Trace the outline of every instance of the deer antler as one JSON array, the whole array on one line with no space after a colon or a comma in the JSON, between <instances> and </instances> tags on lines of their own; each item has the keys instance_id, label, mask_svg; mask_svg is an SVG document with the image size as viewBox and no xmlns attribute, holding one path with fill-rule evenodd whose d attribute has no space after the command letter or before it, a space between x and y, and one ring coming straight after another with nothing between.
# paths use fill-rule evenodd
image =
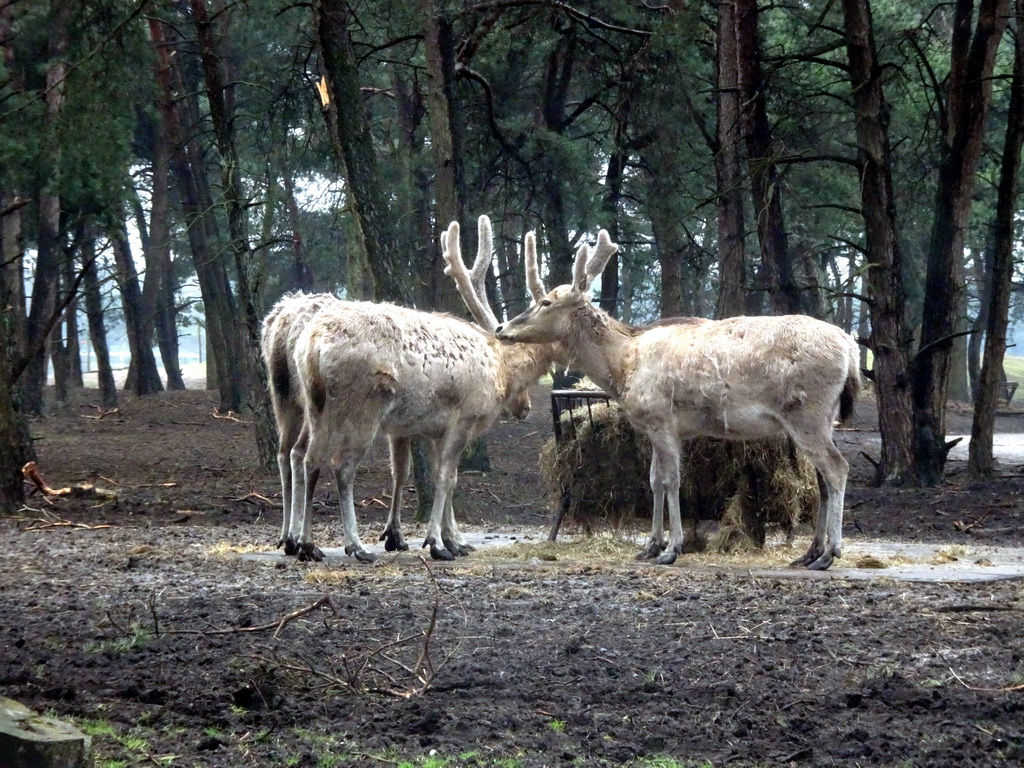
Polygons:
<instances>
[{"instance_id":1,"label":"deer antler","mask_svg":"<svg viewBox=\"0 0 1024 768\"><path fill-rule=\"evenodd\" d=\"M493 327L497 327L499 323L494 315L487 297L486 276L491 267L493 254L493 239L491 222L488 216L482 214L478 219L478 252L471 271L471 282L475 292L488 313L489 321L493 321Z\"/></svg>"},{"instance_id":2,"label":"deer antler","mask_svg":"<svg viewBox=\"0 0 1024 768\"><path fill-rule=\"evenodd\" d=\"M610 235L603 228L599 233L597 245L591 250L585 243L581 244L576 253L573 270L573 285L576 290L583 292L589 290L594 280L604 269L610 259L617 251L619 246L611 241Z\"/></svg>"},{"instance_id":3,"label":"deer antler","mask_svg":"<svg viewBox=\"0 0 1024 768\"><path fill-rule=\"evenodd\" d=\"M445 274L453 278L462 297L475 320L488 331L494 331L499 324L486 299L485 275L490 262L492 242L490 221L486 216L481 216L478 222L480 244L471 274L462 259L458 222L452 222L442 239L442 254L446 263Z\"/></svg>"},{"instance_id":4,"label":"deer antler","mask_svg":"<svg viewBox=\"0 0 1024 768\"><path fill-rule=\"evenodd\" d=\"M573 287L580 292L584 292L589 289L593 279L587 277L586 266L589 251L588 247L584 241L578 248L575 256L573 268Z\"/></svg>"},{"instance_id":5,"label":"deer antler","mask_svg":"<svg viewBox=\"0 0 1024 768\"><path fill-rule=\"evenodd\" d=\"M586 272L591 282L600 274L602 273L612 256L618 251L619 247L617 244L613 243L608 232L603 229L599 232L597 244L592 251L590 256L587 261Z\"/></svg>"},{"instance_id":6,"label":"deer antler","mask_svg":"<svg viewBox=\"0 0 1024 768\"><path fill-rule=\"evenodd\" d=\"M524 245L524 256L527 285L535 302L540 300L547 292L540 276L537 254L536 233L532 231L526 234Z\"/></svg>"}]
</instances>

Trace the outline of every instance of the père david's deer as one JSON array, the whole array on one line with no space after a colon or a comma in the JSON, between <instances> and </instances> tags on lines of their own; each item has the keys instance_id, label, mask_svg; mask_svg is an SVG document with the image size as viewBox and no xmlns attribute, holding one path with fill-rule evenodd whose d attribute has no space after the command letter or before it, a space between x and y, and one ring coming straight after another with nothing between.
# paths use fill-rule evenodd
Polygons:
<instances>
[{"instance_id":1,"label":"p\u00e8re david's deer","mask_svg":"<svg viewBox=\"0 0 1024 768\"><path fill-rule=\"evenodd\" d=\"M295 330L291 358L305 423L289 454L292 483L291 515L282 539L303 559L322 559L322 554L312 541L310 515L313 490L322 464L330 464L337 482L348 554L367 561L374 557L359 541L351 487L357 467L379 431L388 435L391 445L393 484L391 514L383 536L389 549L405 546L398 529L401 489L408 477L408 450L411 437L424 436L432 448L436 491L425 543L434 559L449 559L469 551L453 517L451 501L457 479L457 462L466 444L487 429L503 409L522 417L529 410L528 389L552 364L553 347L515 348L498 343L492 332L497 322L486 301L483 282L491 257L490 223L481 216L481 246L471 274L462 262L457 222L448 227L443 243L447 269L483 329L451 316L421 312L392 305L342 301L325 302Z\"/></svg>"},{"instance_id":2,"label":"p\u00e8re david's deer","mask_svg":"<svg viewBox=\"0 0 1024 768\"><path fill-rule=\"evenodd\" d=\"M794 564L824 571L841 555L843 506L848 463L832 441L834 419L847 419L861 384L856 341L839 328L807 316L737 317L715 321L681 322L665 321L640 329L619 322L592 304L588 290L617 249L603 229L593 250L582 244L575 257L573 282L553 289L526 311L497 329L498 338L507 342L562 344L569 360L619 402L632 425L650 439L653 449L650 477L654 501L651 537L639 557L670 565L683 550L683 533L679 506L680 442L698 436L741 440L760 439L784 433L806 454L821 476L828 497L819 509L811 547ZM663 508L667 495L671 535L665 547Z\"/></svg>"},{"instance_id":3,"label":"p\u00e8re david's deer","mask_svg":"<svg viewBox=\"0 0 1024 768\"><path fill-rule=\"evenodd\" d=\"M283 546L287 555L298 555L300 559L322 559L322 553L312 544L299 545L303 530L309 525L305 502L307 489L303 467L309 431L305 429L305 402L293 355L298 337L310 318L326 306L343 307L343 302L333 295L293 293L280 299L264 319L261 336L262 355L268 372L268 381L279 439L277 459L282 490L283 515L282 530L277 546ZM389 439L392 471L392 493L388 519L381 537L387 551L408 550L400 526L403 489L408 478L411 438L395 436ZM486 296L484 277L493 252L490 219L480 217L479 249L473 272L473 286L478 287L480 296ZM492 331L498 323L488 305L474 297L466 299L474 316L482 326ZM524 418L530 407L528 391L524 390L508 404L509 411L518 418ZM350 553L363 560L373 560L372 554L349 541ZM315 487L320 470L314 470L310 481Z\"/></svg>"}]
</instances>

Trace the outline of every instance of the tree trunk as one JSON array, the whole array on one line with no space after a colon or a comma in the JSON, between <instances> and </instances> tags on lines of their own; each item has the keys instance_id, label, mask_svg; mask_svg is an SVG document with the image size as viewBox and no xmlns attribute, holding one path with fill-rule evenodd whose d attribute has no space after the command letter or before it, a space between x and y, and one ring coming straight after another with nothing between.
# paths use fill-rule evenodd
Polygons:
<instances>
[{"instance_id":1,"label":"tree trunk","mask_svg":"<svg viewBox=\"0 0 1024 768\"><path fill-rule=\"evenodd\" d=\"M22 395L17 385L14 367L21 364L26 349L25 326L25 299L21 232L22 210L17 194L7 189L0 191L0 279L0 515L14 514L22 507L25 498L21 469L26 462L35 459L29 432L27 416L23 408ZM0 43L8 89L21 93L24 87L14 56L12 27L13 3L4 2L0 4Z\"/></svg>"},{"instance_id":2,"label":"tree trunk","mask_svg":"<svg viewBox=\"0 0 1024 768\"><path fill-rule=\"evenodd\" d=\"M269 467L276 464L277 437L266 378L266 369L262 363L260 339L263 314L260 309L257 291L258 279L248 237L245 199L242 187L234 127L235 121L232 81L226 69L228 58L221 50L223 40L217 37L207 13L205 0L192 0L191 4L197 32L212 122L220 157L222 193L229 223L230 243L237 275L238 297L244 317L244 333L241 352L240 389L246 392L246 401L253 411L256 443L261 464Z\"/></svg>"},{"instance_id":3,"label":"tree trunk","mask_svg":"<svg viewBox=\"0 0 1024 768\"><path fill-rule=\"evenodd\" d=\"M405 271L399 258L395 224L389 217L389 207L381 185L365 108L362 100L357 62L349 27L354 21L351 9L345 4L313 0L313 11L315 31L331 99L326 106L328 129L348 184L351 205L358 225L358 237L374 280L378 299L411 305L413 292L403 275Z\"/></svg>"},{"instance_id":4,"label":"tree trunk","mask_svg":"<svg viewBox=\"0 0 1024 768\"><path fill-rule=\"evenodd\" d=\"M991 276L984 353L969 445L968 472L975 477L989 477L995 472L992 446L996 406L1000 399L1008 313L1011 292L1014 255L1014 224L1019 188L1019 172L1024 132L1024 0L1015 0L1016 29L1010 102L1000 170L989 272Z\"/></svg>"},{"instance_id":5,"label":"tree trunk","mask_svg":"<svg viewBox=\"0 0 1024 768\"><path fill-rule=\"evenodd\" d=\"M27 343L25 335L26 331L24 268L24 254L22 238L22 213L24 205L15 194L3 191L0 195L0 211L6 212L0 219L0 280L6 287L6 294L9 298L6 305L12 315L11 342L13 355L18 358L24 353ZM0 27L0 35L4 34Z\"/></svg>"},{"instance_id":6,"label":"tree trunk","mask_svg":"<svg viewBox=\"0 0 1024 768\"><path fill-rule=\"evenodd\" d=\"M285 196L284 203L289 223L293 248L292 285L293 290L312 291L315 285L315 281L306 250L302 233L300 214L294 191L294 176L290 168L285 167L282 174Z\"/></svg>"},{"instance_id":7,"label":"tree trunk","mask_svg":"<svg viewBox=\"0 0 1024 768\"><path fill-rule=\"evenodd\" d=\"M900 484L906 480L911 466L911 443L913 431L907 334L904 327L905 295L893 189L891 148L887 128L888 107L883 90L882 69L876 56L869 0L843 0L852 93L855 107L858 156L861 167L861 208L865 225L866 259L872 266L864 271L871 323L868 345L874 354L874 381L878 405L881 452L875 478L877 484Z\"/></svg>"},{"instance_id":8,"label":"tree trunk","mask_svg":"<svg viewBox=\"0 0 1024 768\"><path fill-rule=\"evenodd\" d=\"M53 324L53 313L56 305L55 294L61 255L61 204L59 195L61 148L58 131L64 100L65 80L68 68L65 58L68 42L68 29L72 8L71 0L52 0L50 7L48 52L49 62L46 72L44 102L44 140L48 146L47 158L50 163L44 188L40 191L36 270L33 279L32 301L26 324L28 360L21 381L27 411L40 415L43 410L43 388L45 384L47 363L47 339Z\"/></svg>"},{"instance_id":9,"label":"tree trunk","mask_svg":"<svg viewBox=\"0 0 1024 768\"><path fill-rule=\"evenodd\" d=\"M566 170L558 162L558 155L553 152L544 152L540 158L538 171L541 175L544 204L542 215L543 233L547 242L549 258L549 285L559 285L571 282L574 248L570 246L564 189ZM542 87L541 104L539 113L542 123L538 130L562 135L568 125L567 108L569 97L569 88L576 61L577 38L567 31L548 57Z\"/></svg>"},{"instance_id":10,"label":"tree trunk","mask_svg":"<svg viewBox=\"0 0 1024 768\"><path fill-rule=\"evenodd\" d=\"M67 298L67 309L65 313L66 344L69 372L69 386L80 389L84 387L79 331L77 287L75 283L75 267L72 255L68 254L64 261L62 280L70 294ZM80 246L76 242L76 248Z\"/></svg>"},{"instance_id":11,"label":"tree trunk","mask_svg":"<svg viewBox=\"0 0 1024 768\"><path fill-rule=\"evenodd\" d=\"M947 129L942 148L932 229L929 242L924 293L927 297L921 329L921 347L915 359L912 389L914 405L914 475L921 485L936 485L941 482L949 446L945 440L945 413L949 386L952 338L958 327L963 289L962 266L964 239L986 120L991 100L991 77L996 51L1006 23L1006 0L980 0L973 37L967 42L974 4L972 0L956 0L946 120Z\"/></svg>"},{"instance_id":12,"label":"tree trunk","mask_svg":"<svg viewBox=\"0 0 1024 768\"><path fill-rule=\"evenodd\" d=\"M165 38L165 25L157 19L150 19L151 38L157 56L156 69L159 105L168 129L172 149L170 166L176 182L204 307L207 340L212 353L208 358L217 375L207 378L207 388L218 388L220 411L241 411L243 403L242 384L237 374L241 369L241 344L234 298L218 245L220 238L204 155L196 139L198 123L195 88L185 88L177 57L171 58ZM185 133L183 123L188 126L189 134Z\"/></svg>"},{"instance_id":13,"label":"tree trunk","mask_svg":"<svg viewBox=\"0 0 1024 768\"><path fill-rule=\"evenodd\" d=\"M117 273L117 282L120 289L126 328L134 373L131 384L132 391L140 397L164 391L145 322L145 316L137 272L128 237L127 227L122 220L118 229L110 233Z\"/></svg>"},{"instance_id":14,"label":"tree trunk","mask_svg":"<svg viewBox=\"0 0 1024 768\"><path fill-rule=\"evenodd\" d=\"M82 240L81 258L83 273L83 289L85 308L89 329L90 339L96 358L97 381L103 407L108 409L118 407L117 390L110 359L106 332L102 294L96 266L95 239L91 233L86 233Z\"/></svg>"},{"instance_id":15,"label":"tree trunk","mask_svg":"<svg viewBox=\"0 0 1024 768\"><path fill-rule=\"evenodd\" d=\"M987 325L991 302L993 273L990 253L987 259L983 249L973 248L972 267L972 278L978 290L978 311L975 317L968 320L972 332L967 341L967 375L969 390L969 402L975 403L980 389L980 374L984 341L984 332Z\"/></svg>"},{"instance_id":16,"label":"tree trunk","mask_svg":"<svg viewBox=\"0 0 1024 768\"><path fill-rule=\"evenodd\" d=\"M659 304L661 317L673 317L692 313L692 308L688 307L684 300L684 276L683 271L684 255L687 245L685 229L671 198L663 188L659 178L662 174L653 172L648 187L648 199L647 214L651 222L652 232L656 245L661 274L661 287Z\"/></svg>"},{"instance_id":17,"label":"tree trunk","mask_svg":"<svg viewBox=\"0 0 1024 768\"><path fill-rule=\"evenodd\" d=\"M70 405L70 392L72 385L70 342L69 305L69 312L64 313L61 319L57 323L49 338L50 356L54 377L54 400L59 407L64 408ZM67 273L71 254L64 253L55 289L58 303L65 303L68 299L67 295L72 289Z\"/></svg>"},{"instance_id":18,"label":"tree trunk","mask_svg":"<svg viewBox=\"0 0 1024 768\"><path fill-rule=\"evenodd\" d=\"M762 71L757 0L736 0L738 69L738 81L745 108L741 114L742 126L747 149L748 164L761 256L772 310L776 315L804 312L800 289L796 284L783 216L780 175L774 158L776 153L767 112L764 77Z\"/></svg>"},{"instance_id":19,"label":"tree trunk","mask_svg":"<svg viewBox=\"0 0 1024 768\"><path fill-rule=\"evenodd\" d=\"M455 56L451 22L441 11L436 0L419 0L424 26L424 44L427 79L424 97L430 129L430 150L434 160L436 195L435 216L437 227L444 228L452 221L459 221L466 235L476 230L467 226L463 218L466 193L462 159L463 151L458 129L459 123L453 117L458 111L454 98ZM430 291L436 302L430 309L448 311L463 315L463 304L453 281L444 275L444 264L437 244L440 233L435 232L428 251L431 260L426 282L435 288Z\"/></svg>"},{"instance_id":20,"label":"tree trunk","mask_svg":"<svg viewBox=\"0 0 1024 768\"><path fill-rule=\"evenodd\" d=\"M619 209L621 202L625 171L629 156L627 137L630 116L632 93L628 91L620 96L621 101L616 110L614 121L612 146L605 175L605 184L606 192L601 206L604 226L609 232L614 242L620 242L619 219ZM620 266L624 254L621 246L608 262L602 274L599 305L603 310L614 317L619 316Z\"/></svg>"},{"instance_id":21,"label":"tree trunk","mask_svg":"<svg viewBox=\"0 0 1024 768\"><path fill-rule=\"evenodd\" d=\"M428 164L424 159L424 140L421 129L425 114L424 100L415 77L408 77L395 67L391 75L397 114L398 155L404 172L405 205L399 226L401 239L407 243L414 274L420 275L414 287L416 306L429 307L439 306L438 286L449 279L437 271L439 254L434 223L433 192ZM444 221L440 214L437 221Z\"/></svg>"},{"instance_id":22,"label":"tree trunk","mask_svg":"<svg viewBox=\"0 0 1024 768\"><path fill-rule=\"evenodd\" d=\"M492 304L499 321L503 320L502 314L504 311L504 319L514 317L527 309L532 302L526 286L523 246L525 233L519 230L513 244L513 237L506 237L501 231L496 237L496 255L499 273L496 283L496 289L498 296ZM505 231L509 231L507 220Z\"/></svg>"},{"instance_id":23,"label":"tree trunk","mask_svg":"<svg viewBox=\"0 0 1024 768\"><path fill-rule=\"evenodd\" d=\"M146 331L151 344L155 334L167 380L167 390L184 390L185 386L180 367L177 328L177 310L175 305L169 225L169 166L171 150L165 118L162 112L155 124L154 151L152 170L152 189L148 227L144 210L137 194L132 195L133 209L142 244L146 270L142 293Z\"/></svg>"},{"instance_id":24,"label":"tree trunk","mask_svg":"<svg viewBox=\"0 0 1024 768\"><path fill-rule=\"evenodd\" d=\"M0 314L0 515L10 515L18 511L24 503L25 497L21 470L25 463L35 459L28 426L28 421L14 377L13 362L20 354L17 348L17 333L16 316L12 311L2 310ZM7 280L0 276L0 307L11 307L12 292L8 290Z\"/></svg>"},{"instance_id":25,"label":"tree trunk","mask_svg":"<svg viewBox=\"0 0 1024 768\"><path fill-rule=\"evenodd\" d=\"M743 188L740 159L741 123L741 96L738 71L739 61L737 33L737 8L735 2L720 2L717 6L718 21L716 146L714 150L717 210L719 277L719 294L715 317L722 318L743 314L746 304L745 278L746 260L744 244Z\"/></svg>"}]
</instances>

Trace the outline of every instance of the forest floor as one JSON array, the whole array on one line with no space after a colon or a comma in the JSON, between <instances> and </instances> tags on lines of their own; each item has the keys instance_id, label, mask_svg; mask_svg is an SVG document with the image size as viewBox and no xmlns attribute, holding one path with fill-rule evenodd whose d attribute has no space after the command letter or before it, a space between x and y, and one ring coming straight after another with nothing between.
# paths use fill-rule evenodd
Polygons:
<instances>
[{"instance_id":1,"label":"forest floor","mask_svg":"<svg viewBox=\"0 0 1024 768\"><path fill-rule=\"evenodd\" d=\"M383 556L372 566L334 555L322 563L301 563L273 552L281 523L277 474L257 468L249 419L216 412L212 393L194 391L123 400L118 412L103 414L87 390L75 405L33 423L41 474L53 488L88 485L114 492L32 496L20 516L0 520L0 694L74 723L93 735L99 766L521 766L883 766L1020 765L1024 760L1024 605L1020 579L1024 538L1024 414L1006 413L998 418L1004 477L988 483L968 483L959 446L952 456L948 483L934 490L873 490L866 454L878 456L873 409L865 399L853 428L838 435L854 470L846 501L846 556L824 575L785 567L807 544L806 536L754 556L685 555L671 568L636 563L630 532L579 540L570 528L554 545L544 543L550 509L536 463L541 444L552 433L547 394L538 389L531 417L524 423L499 423L489 435L492 473L462 476L466 527L484 547L453 564L435 564L420 557L421 525L406 526L413 552L385 556L378 542L390 486L384 446L374 450L357 478L363 539ZM316 541L337 548L341 534L330 482L317 495ZM949 433L969 432L969 412L951 411Z\"/></svg>"}]
</instances>

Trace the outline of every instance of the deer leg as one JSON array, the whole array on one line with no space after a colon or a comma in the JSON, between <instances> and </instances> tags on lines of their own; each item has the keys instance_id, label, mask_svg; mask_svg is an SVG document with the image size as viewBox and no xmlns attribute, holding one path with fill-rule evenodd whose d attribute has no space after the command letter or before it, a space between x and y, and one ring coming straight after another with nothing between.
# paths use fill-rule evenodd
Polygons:
<instances>
[{"instance_id":1,"label":"deer leg","mask_svg":"<svg viewBox=\"0 0 1024 768\"><path fill-rule=\"evenodd\" d=\"M277 458L282 494L282 525L280 535L277 544L277 548L285 546L290 526L291 510L292 479L290 459L290 445L286 445L284 434L280 434L280 445Z\"/></svg>"},{"instance_id":2,"label":"deer leg","mask_svg":"<svg viewBox=\"0 0 1024 768\"><path fill-rule=\"evenodd\" d=\"M817 510L811 544L806 553L790 563L791 567L808 567L825 553L825 544L827 536L826 522L829 516L829 507L831 494L828 489L821 471L817 471L819 490L819 505Z\"/></svg>"},{"instance_id":3,"label":"deer leg","mask_svg":"<svg viewBox=\"0 0 1024 768\"><path fill-rule=\"evenodd\" d=\"M823 475L828 497L825 507L826 513L825 529L826 541L825 552L806 567L813 570L826 570L831 566L834 560L842 556L842 525L844 509L845 489L848 472L848 463L833 443L827 457L827 470Z\"/></svg>"},{"instance_id":4,"label":"deer leg","mask_svg":"<svg viewBox=\"0 0 1024 768\"><path fill-rule=\"evenodd\" d=\"M476 549L467 543L457 524L454 511L454 494L458 484L453 482L451 491L446 500L442 521L442 540L446 548L457 557L464 557ZM439 452L436 444L432 449L435 455ZM460 459L462 452L460 449Z\"/></svg>"},{"instance_id":5,"label":"deer leg","mask_svg":"<svg viewBox=\"0 0 1024 768\"><path fill-rule=\"evenodd\" d=\"M456 556L448 546L449 542L457 550L454 540L446 543L442 526L446 506L450 504L457 481L458 471L458 462L467 439L456 437L457 429L451 429L440 442L436 451L435 472L435 495L426 537L422 547L429 547L432 559L441 560L453 560Z\"/></svg>"},{"instance_id":6,"label":"deer leg","mask_svg":"<svg viewBox=\"0 0 1024 768\"><path fill-rule=\"evenodd\" d=\"M452 494L446 502L442 522L442 539L447 549L458 557L466 556L471 552L476 548L468 544L459 528L454 514L453 501L455 486L453 486Z\"/></svg>"},{"instance_id":7,"label":"deer leg","mask_svg":"<svg viewBox=\"0 0 1024 768\"><path fill-rule=\"evenodd\" d=\"M842 523L844 507L845 488L849 465L847 461L829 436L815 440L801 439L794 435L794 441L806 454L820 475L826 493L817 515L812 542L807 552L791 564L815 570L827 570L842 553Z\"/></svg>"},{"instance_id":8,"label":"deer leg","mask_svg":"<svg viewBox=\"0 0 1024 768\"><path fill-rule=\"evenodd\" d=\"M291 452L293 477L299 477L297 466L301 464L303 480L302 484L294 483L293 492L293 511L291 528L285 550L288 554L289 546L293 547L300 561L323 561L323 552L313 543L311 522L313 497L320 473L318 457L310 442L308 429L304 428L299 441ZM301 492L301 504L298 503ZM301 510L301 523L299 511Z\"/></svg>"},{"instance_id":9,"label":"deer leg","mask_svg":"<svg viewBox=\"0 0 1024 768\"><path fill-rule=\"evenodd\" d=\"M339 497L339 501L345 539L345 555L354 556L359 562L373 562L377 559L377 555L367 550L360 539L354 506L353 486L357 461L351 458L334 469L334 473Z\"/></svg>"},{"instance_id":10,"label":"deer leg","mask_svg":"<svg viewBox=\"0 0 1024 768\"><path fill-rule=\"evenodd\" d=\"M298 554L297 536L301 533L299 516L305 512L304 500L306 487L304 461L309 434L300 420L284 426L280 431L280 445L277 458L282 487L283 518L281 535L277 547L284 547L286 556L294 556Z\"/></svg>"},{"instance_id":11,"label":"deer leg","mask_svg":"<svg viewBox=\"0 0 1024 768\"><path fill-rule=\"evenodd\" d=\"M661 477L661 485L667 500L670 528L668 546L654 561L661 565L671 565L683 551L684 539L679 498L680 472L680 451L678 439L673 436L666 436L663 444L654 448L659 457Z\"/></svg>"},{"instance_id":12,"label":"deer leg","mask_svg":"<svg viewBox=\"0 0 1024 768\"><path fill-rule=\"evenodd\" d=\"M401 532L401 511L404 486L408 479L411 460L410 448L411 444L411 438L405 437L390 437L389 441L392 476L392 496L389 514L384 530L379 539L385 542L385 550L390 552L395 551L407 551L409 548Z\"/></svg>"},{"instance_id":13,"label":"deer leg","mask_svg":"<svg viewBox=\"0 0 1024 768\"><path fill-rule=\"evenodd\" d=\"M651 461L649 479L653 497L652 525L650 537L644 549L636 557L637 561L651 560L659 556L665 550L664 523L664 510L665 490L662 480L658 453L653 453Z\"/></svg>"}]
</instances>

